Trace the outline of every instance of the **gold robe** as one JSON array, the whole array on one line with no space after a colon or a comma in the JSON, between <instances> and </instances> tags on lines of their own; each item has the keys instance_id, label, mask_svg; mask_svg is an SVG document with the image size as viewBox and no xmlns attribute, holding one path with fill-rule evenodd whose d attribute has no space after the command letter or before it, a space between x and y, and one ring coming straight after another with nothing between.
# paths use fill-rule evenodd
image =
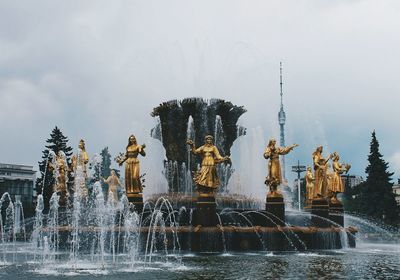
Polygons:
<instances>
[{"instance_id":1,"label":"gold robe","mask_svg":"<svg viewBox=\"0 0 400 280\"><path fill-rule=\"evenodd\" d=\"M193 179L196 184L201 186L210 188L215 189L220 185L220 181L217 174L216 168L216 164L224 159L220 154L216 146L212 145L208 145L206 144L192 151L195 154L200 155L203 157L200 171L196 173Z\"/></svg>"},{"instance_id":2,"label":"gold robe","mask_svg":"<svg viewBox=\"0 0 400 280\"><path fill-rule=\"evenodd\" d=\"M111 175L105 180L104 181L107 185L108 183L109 188L108 192L111 192L113 196L114 202L118 202L118 200L117 187L120 186L120 182L118 177L115 175Z\"/></svg>"},{"instance_id":3,"label":"gold robe","mask_svg":"<svg viewBox=\"0 0 400 280\"><path fill-rule=\"evenodd\" d=\"M327 167L327 163L325 159L323 158L322 154L317 153L313 155L313 159L315 174L315 176L314 198L315 198L319 196L326 198L328 196L327 179L326 173Z\"/></svg>"},{"instance_id":4,"label":"gold robe","mask_svg":"<svg viewBox=\"0 0 400 280\"><path fill-rule=\"evenodd\" d=\"M344 170L341 164L337 161L333 161L333 168L334 172L332 181L331 188L330 190L335 193L343 193L344 191L344 185L341 176L342 173L343 175Z\"/></svg>"},{"instance_id":5,"label":"gold robe","mask_svg":"<svg viewBox=\"0 0 400 280\"><path fill-rule=\"evenodd\" d=\"M141 145L137 145L133 144L135 145L128 146L126 150L125 173L125 185L127 193L142 193L142 187L140 179L140 168L139 161L137 158L139 153L140 154L145 157L145 152Z\"/></svg>"},{"instance_id":6,"label":"gold robe","mask_svg":"<svg viewBox=\"0 0 400 280\"><path fill-rule=\"evenodd\" d=\"M267 180L271 181L275 181L278 185L282 183L282 179L281 168L280 164L279 155L285 155L289 153L291 151L292 147L275 147L275 149L271 149L270 147L267 147L264 153L264 158L266 159L270 159L268 163L268 175Z\"/></svg>"},{"instance_id":7,"label":"gold robe","mask_svg":"<svg viewBox=\"0 0 400 280\"><path fill-rule=\"evenodd\" d=\"M311 170L307 170L305 178L306 184L306 197L307 201L311 201L313 199L314 193L314 178L313 174Z\"/></svg>"}]
</instances>

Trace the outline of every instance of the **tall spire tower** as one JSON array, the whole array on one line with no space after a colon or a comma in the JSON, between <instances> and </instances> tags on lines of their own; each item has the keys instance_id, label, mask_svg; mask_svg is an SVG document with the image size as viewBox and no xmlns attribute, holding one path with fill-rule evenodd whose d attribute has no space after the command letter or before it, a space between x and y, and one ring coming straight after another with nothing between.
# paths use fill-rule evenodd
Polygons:
<instances>
[{"instance_id":1,"label":"tall spire tower","mask_svg":"<svg viewBox=\"0 0 400 280\"><path fill-rule=\"evenodd\" d=\"M285 147L285 133L284 128L286 120L286 115L283 106L283 89L282 70L282 62L280 62L280 97L281 99L280 110L278 114L279 123L280 127L280 145L281 147ZM282 173L282 177L283 181L286 181L285 170L285 156L282 156L281 159Z\"/></svg>"}]
</instances>

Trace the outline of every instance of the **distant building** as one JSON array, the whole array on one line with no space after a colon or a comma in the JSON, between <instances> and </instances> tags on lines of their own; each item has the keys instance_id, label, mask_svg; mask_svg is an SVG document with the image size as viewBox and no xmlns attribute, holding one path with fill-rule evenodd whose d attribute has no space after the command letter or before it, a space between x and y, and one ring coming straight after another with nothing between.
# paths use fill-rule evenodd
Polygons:
<instances>
[{"instance_id":1,"label":"distant building","mask_svg":"<svg viewBox=\"0 0 400 280\"><path fill-rule=\"evenodd\" d=\"M8 192L13 202L17 201L21 201L23 206L26 211L26 215L29 215L29 213L33 208L33 200L36 193L34 190L35 181L36 177L36 171L33 170L33 166L10 164L6 164L0 163L0 197L6 192Z\"/></svg>"},{"instance_id":2,"label":"distant building","mask_svg":"<svg viewBox=\"0 0 400 280\"><path fill-rule=\"evenodd\" d=\"M364 180L363 177L355 175L342 175L341 177L345 186L350 186L352 188L360 184L365 181Z\"/></svg>"},{"instance_id":3,"label":"distant building","mask_svg":"<svg viewBox=\"0 0 400 280\"><path fill-rule=\"evenodd\" d=\"M393 185L392 189L394 194L395 194L395 198L398 206L399 204L400 206L400 181L399 179L398 183Z\"/></svg>"}]
</instances>

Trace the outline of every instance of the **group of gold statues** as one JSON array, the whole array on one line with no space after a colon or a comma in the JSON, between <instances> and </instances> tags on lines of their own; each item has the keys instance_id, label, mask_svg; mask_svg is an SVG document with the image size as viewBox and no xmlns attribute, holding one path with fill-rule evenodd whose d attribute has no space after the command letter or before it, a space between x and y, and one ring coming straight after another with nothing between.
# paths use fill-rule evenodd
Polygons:
<instances>
[{"instance_id":1,"label":"group of gold statues","mask_svg":"<svg viewBox=\"0 0 400 280\"><path fill-rule=\"evenodd\" d=\"M326 158L323 157L323 146L318 146L312 155L314 170L314 175L310 167L307 168L307 172L305 177L306 183L306 192L307 204L310 205L313 199L329 199L331 203L338 203L337 194L344 192L344 185L341 176L343 173L347 173L351 167L349 164L345 164L339 163L340 156L335 152L331 154ZM332 160L332 170L330 167L329 160Z\"/></svg>"},{"instance_id":2,"label":"group of gold statues","mask_svg":"<svg viewBox=\"0 0 400 280\"><path fill-rule=\"evenodd\" d=\"M61 151L57 153L52 161L49 162L49 168L51 171L55 171L55 183L52 190L60 195L60 204L65 205L67 202L70 195L67 184L69 171L75 180L73 192L80 198L86 198L88 194L88 190L86 185L87 173L87 165L89 161L89 157L85 147L85 143L82 138L79 143L77 153L72 156L71 166L68 166L65 154ZM123 188L128 196L142 193L143 188L141 180L138 155L145 156L145 145L138 145L135 136L131 135L129 138L125 154L120 154L115 160L121 167L125 162L125 184L122 185L115 171L111 169L111 175L107 178L101 177L101 180L109 186L108 190L111 194L114 202L118 202L118 194L117 190L120 185Z\"/></svg>"},{"instance_id":3,"label":"group of gold statues","mask_svg":"<svg viewBox=\"0 0 400 280\"><path fill-rule=\"evenodd\" d=\"M306 203L311 206L312 201L316 199L328 199L333 203L338 201L337 194L344 192L344 186L341 175L348 172L351 166L348 164L343 164L339 162L340 156L335 152L324 159L323 152L323 146L318 146L312 155L314 173L309 165L305 176L306 188ZM128 197L133 196L141 195L143 191L138 156L145 156L146 144L138 145L135 135L131 135L128 140L128 144L126 148L126 152L118 155L115 159L119 166L125 165L125 182L124 187L113 169L111 175L107 178L101 177L102 181L109 186L109 192L112 194L114 201L118 201L117 187L122 186ZM230 156L222 156L213 142L213 137L208 134L205 138L205 144L197 148L192 140L188 138L187 142L193 154L198 155L202 157L201 169L194 173L193 179L196 185L199 196L214 196L220 183L217 173L216 166L223 162L230 162ZM282 184L282 177L280 161L280 156L290 153L295 148L299 146L296 144L285 147L277 147L275 139L270 139L268 144L264 152L264 158L268 160L268 175L264 183L269 187L268 197L281 197L282 195L278 190L278 186ZM80 140L77 153L72 156L72 171L76 180L82 180L79 182L75 181L75 187L74 191L81 197L86 197L88 193L86 185L87 173L87 164L89 161L88 153L86 152L84 140ZM67 178L68 166L64 152L59 152L50 166L57 173L54 191L59 193L62 201L67 200L69 196L69 192L67 186ZM329 161L332 160L332 171L330 168Z\"/></svg>"},{"instance_id":4,"label":"group of gold statues","mask_svg":"<svg viewBox=\"0 0 400 280\"><path fill-rule=\"evenodd\" d=\"M322 154L324 148L320 145L312 155L314 171L314 174L310 165L307 169L305 178L306 184L306 201L309 206L314 199L326 199L333 203L338 203L337 194L344 192L344 186L341 175L348 172L351 167L349 164L343 164L339 162L340 157L336 152L330 155L325 159ZM190 147L193 154L202 156L202 160L201 169L195 173L193 178L200 196L214 195L216 190L220 183L216 170L216 165L223 162L230 161L229 156L222 157L217 148L213 143L213 136L207 135L203 146L196 148L192 140L188 138L187 143ZM282 195L278 190L278 186L282 184L282 177L280 160L279 156L287 154L299 145L295 144L285 147L276 147L276 139L270 139L268 144L264 152L264 158L268 160L268 175L264 183L269 187L268 197L281 197ZM329 161L332 160L332 171L330 168Z\"/></svg>"},{"instance_id":5,"label":"group of gold statues","mask_svg":"<svg viewBox=\"0 0 400 280\"><path fill-rule=\"evenodd\" d=\"M343 173L347 173L351 167L349 164L343 164L339 163L340 156L335 152L325 159L322 154L323 150L323 146L318 146L312 155L314 173L312 172L312 168L308 165L305 177L306 187L306 201L307 205L311 205L314 199L325 199L330 200L331 203L338 203L337 194L344 192L344 185L341 176ZM264 159L269 159L268 166L268 175L265 182L270 189L268 196L283 196L277 190L277 188L282 182L281 168L280 163L279 156L287 154L299 145L295 144L287 147L276 147L276 139L271 139L266 148L264 154ZM332 170L330 169L329 160L332 160Z\"/></svg>"}]
</instances>

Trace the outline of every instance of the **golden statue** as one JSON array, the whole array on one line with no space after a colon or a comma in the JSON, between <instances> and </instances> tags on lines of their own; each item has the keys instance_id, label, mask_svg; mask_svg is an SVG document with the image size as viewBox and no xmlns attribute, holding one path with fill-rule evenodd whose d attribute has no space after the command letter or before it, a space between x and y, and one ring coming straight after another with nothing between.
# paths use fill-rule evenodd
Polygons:
<instances>
[{"instance_id":1,"label":"golden statue","mask_svg":"<svg viewBox=\"0 0 400 280\"><path fill-rule=\"evenodd\" d=\"M216 169L216 164L230 160L229 156L222 157L219 152L217 148L213 143L213 138L210 134L205 137L205 144L197 149L195 145L191 139L187 139L187 143L191 148L192 153L196 155L202 155L202 160L201 169L197 172L195 174L193 179L197 186L197 188L200 194L209 194L213 195L220 184Z\"/></svg>"},{"instance_id":2,"label":"golden statue","mask_svg":"<svg viewBox=\"0 0 400 280\"><path fill-rule=\"evenodd\" d=\"M50 167L54 170L56 171L56 182L53 188L53 192L57 192L60 197L60 205L64 206L67 202L69 196L69 192L67 186L67 179L68 181L67 175L68 167L65 154L61 151L59 151L52 162L49 163Z\"/></svg>"},{"instance_id":3,"label":"golden statue","mask_svg":"<svg viewBox=\"0 0 400 280\"><path fill-rule=\"evenodd\" d=\"M333 169L332 171L331 166L328 162L327 164L326 167L326 171L327 189L327 198L331 198L332 194L331 192L333 180L334 174Z\"/></svg>"},{"instance_id":4,"label":"golden statue","mask_svg":"<svg viewBox=\"0 0 400 280\"><path fill-rule=\"evenodd\" d=\"M339 159L340 159L339 155L335 152L334 152L332 157L333 165L333 172L334 170L333 176L332 183L330 187L330 191L332 195L331 200L332 203L338 203L337 194L339 193L343 193L344 191L344 185L341 176L343 173L347 173L350 169L351 165L347 164L343 164L339 163Z\"/></svg>"},{"instance_id":5,"label":"golden statue","mask_svg":"<svg viewBox=\"0 0 400 280\"><path fill-rule=\"evenodd\" d=\"M118 197L117 188L122 185L119 179L114 170L111 170L111 175L106 179L102 177L101 178L107 185L108 183L109 188L108 192L110 193L111 191L114 204L116 204L118 201Z\"/></svg>"},{"instance_id":6,"label":"golden statue","mask_svg":"<svg viewBox=\"0 0 400 280\"><path fill-rule=\"evenodd\" d=\"M85 147L85 143L83 139L81 139L78 145L78 153L72 156L72 169L74 173L75 181L75 192L78 192L78 196L81 197L86 197L88 192L86 186L87 171L87 167L86 166L89 161L89 157L87 152L86 151ZM78 188L76 187L79 186Z\"/></svg>"},{"instance_id":7,"label":"golden statue","mask_svg":"<svg viewBox=\"0 0 400 280\"><path fill-rule=\"evenodd\" d=\"M269 186L270 190L269 196L281 196L281 194L277 191L277 187L282 183L282 179L281 168L279 158L280 155L286 155L296 147L299 145L295 144L287 147L276 147L276 140L273 138L269 140L268 146L265 148L264 157L265 159L269 159L268 166L268 176L264 182Z\"/></svg>"},{"instance_id":8,"label":"golden statue","mask_svg":"<svg viewBox=\"0 0 400 280\"><path fill-rule=\"evenodd\" d=\"M125 187L127 195L132 194L137 194L142 193L143 190L141 182L140 173L140 167L138 157L139 154L144 157L146 155L145 150L146 144L138 145L136 138L133 134L129 138L128 143L125 154L120 154L116 159L117 163L121 166L125 161Z\"/></svg>"},{"instance_id":9,"label":"golden statue","mask_svg":"<svg viewBox=\"0 0 400 280\"><path fill-rule=\"evenodd\" d=\"M314 191L314 185L315 179L312 170L310 166L308 166L307 169L305 178L306 184L306 199L307 205L311 205L313 197Z\"/></svg>"},{"instance_id":10,"label":"golden statue","mask_svg":"<svg viewBox=\"0 0 400 280\"><path fill-rule=\"evenodd\" d=\"M322 154L323 150L323 146L318 146L316 150L312 153L315 175L315 182L314 193L313 197L316 198L327 198L328 194L327 170L327 164L331 157L331 155L326 159L324 158Z\"/></svg>"}]
</instances>

